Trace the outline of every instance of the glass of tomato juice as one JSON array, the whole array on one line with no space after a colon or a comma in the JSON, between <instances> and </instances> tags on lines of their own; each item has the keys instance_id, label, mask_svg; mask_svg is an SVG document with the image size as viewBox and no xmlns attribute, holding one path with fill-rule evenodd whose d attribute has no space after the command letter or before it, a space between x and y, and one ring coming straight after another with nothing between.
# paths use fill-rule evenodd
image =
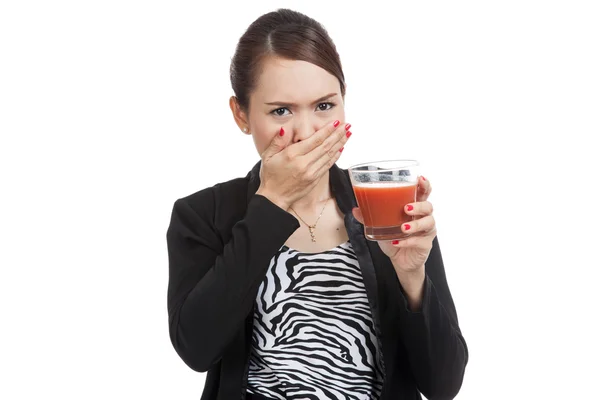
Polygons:
<instances>
[{"instance_id":1,"label":"glass of tomato juice","mask_svg":"<svg viewBox=\"0 0 600 400\"><path fill-rule=\"evenodd\" d=\"M373 241L383 241L407 238L410 234L402 232L401 227L404 223L411 221L415 218L405 213L405 206L416 201L419 163L415 160L390 160L358 164L348 168L353 190L364 219L364 231L367 239Z\"/></svg>"}]
</instances>

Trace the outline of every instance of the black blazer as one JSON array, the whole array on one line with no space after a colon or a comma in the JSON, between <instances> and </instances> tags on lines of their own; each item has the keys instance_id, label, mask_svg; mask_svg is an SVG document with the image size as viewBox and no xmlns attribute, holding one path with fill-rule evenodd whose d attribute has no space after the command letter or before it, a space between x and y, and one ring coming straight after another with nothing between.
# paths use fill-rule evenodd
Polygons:
<instances>
[{"instance_id":1,"label":"black blazer","mask_svg":"<svg viewBox=\"0 0 600 400\"><path fill-rule=\"evenodd\" d=\"M175 201L167 234L169 269L168 296L168 317L171 342L181 359L193 370L207 373L202 400L234 400L245 399L255 298L272 257L300 225L295 217L256 192L260 184L260 160L245 178L238 178L209 187ZM375 242L365 240L363 226L353 216L351 211L357 204L347 171L335 165L330 170L330 186L338 206L344 215L345 226L360 265L379 343L379 355L383 357L385 378L381 399L421 399L420 391L430 400L453 399L461 387L468 358L467 346L459 327L456 311L446 279L437 236L426 264L426 279L422 309L418 312L411 312L391 262Z\"/></svg>"}]
</instances>

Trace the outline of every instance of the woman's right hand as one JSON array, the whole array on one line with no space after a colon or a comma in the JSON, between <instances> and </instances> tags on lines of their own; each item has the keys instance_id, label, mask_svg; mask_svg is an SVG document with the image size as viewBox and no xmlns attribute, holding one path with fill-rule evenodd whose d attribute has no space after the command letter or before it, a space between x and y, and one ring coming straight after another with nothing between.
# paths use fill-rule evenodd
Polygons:
<instances>
[{"instance_id":1,"label":"woman's right hand","mask_svg":"<svg viewBox=\"0 0 600 400\"><path fill-rule=\"evenodd\" d=\"M309 138L301 142L289 145L292 136L289 132L286 136L283 128L274 138L269 146L261 155L260 186L256 194L263 195L286 211L294 202L303 197L315 187L321 178L333 165L339 158L344 146L351 134L349 130L350 124L345 125L336 120L324 126Z\"/></svg>"}]
</instances>

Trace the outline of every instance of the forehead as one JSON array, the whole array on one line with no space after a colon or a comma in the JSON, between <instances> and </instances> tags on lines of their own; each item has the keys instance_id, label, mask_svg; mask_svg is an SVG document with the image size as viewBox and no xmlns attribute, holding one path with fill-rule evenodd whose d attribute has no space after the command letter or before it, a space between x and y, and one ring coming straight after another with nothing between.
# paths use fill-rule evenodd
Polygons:
<instances>
[{"instance_id":1,"label":"forehead","mask_svg":"<svg viewBox=\"0 0 600 400\"><path fill-rule=\"evenodd\" d=\"M302 103L309 103L322 96L329 93L336 93L340 94L340 86L337 78L322 68L308 62L297 60L291 60L271 57L266 59L263 63L260 75L257 82L257 86L253 97L262 102L274 101L278 100Z\"/></svg>"}]
</instances>

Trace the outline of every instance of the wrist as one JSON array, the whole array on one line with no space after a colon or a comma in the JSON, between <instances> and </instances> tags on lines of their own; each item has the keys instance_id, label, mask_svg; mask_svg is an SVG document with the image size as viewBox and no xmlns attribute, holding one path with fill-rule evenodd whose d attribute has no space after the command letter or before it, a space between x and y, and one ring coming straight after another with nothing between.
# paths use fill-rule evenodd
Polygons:
<instances>
[{"instance_id":1,"label":"wrist","mask_svg":"<svg viewBox=\"0 0 600 400\"><path fill-rule=\"evenodd\" d=\"M408 271L402 269L394 265L394 269L395 269L399 279L406 282L415 282L424 280L425 274L425 269L424 265L416 269Z\"/></svg>"},{"instance_id":2,"label":"wrist","mask_svg":"<svg viewBox=\"0 0 600 400\"><path fill-rule=\"evenodd\" d=\"M423 296L426 276L425 275L425 268L423 267L417 270L408 272L395 269L403 291L406 297L410 311L418 311L421 307Z\"/></svg>"},{"instance_id":3,"label":"wrist","mask_svg":"<svg viewBox=\"0 0 600 400\"><path fill-rule=\"evenodd\" d=\"M290 204L277 196L269 192L265 189L260 187L256 193L256 194L265 197L270 201L279 207L286 211L289 209Z\"/></svg>"}]
</instances>

